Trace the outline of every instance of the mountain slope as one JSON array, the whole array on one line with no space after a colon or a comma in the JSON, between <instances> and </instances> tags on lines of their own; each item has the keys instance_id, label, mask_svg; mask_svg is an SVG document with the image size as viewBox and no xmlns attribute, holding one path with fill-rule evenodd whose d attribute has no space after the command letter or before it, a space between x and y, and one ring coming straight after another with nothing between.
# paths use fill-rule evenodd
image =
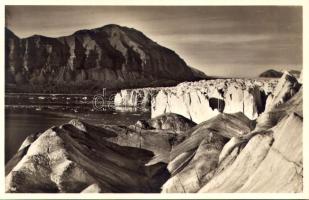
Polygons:
<instances>
[{"instance_id":1,"label":"mountain slope","mask_svg":"<svg viewBox=\"0 0 309 200\"><path fill-rule=\"evenodd\" d=\"M282 72L271 69L266 71L265 71L258 76L260 77L275 78L280 78L283 74Z\"/></svg>"},{"instance_id":2,"label":"mountain slope","mask_svg":"<svg viewBox=\"0 0 309 200\"><path fill-rule=\"evenodd\" d=\"M167 48L161 46L147 37L142 33L134 29L111 24L99 28L88 30L80 30L71 35L62 37L54 38L37 35L21 39L8 29L5 30L6 38L6 83L13 84L27 84L31 85L44 84L66 85L73 84L77 85L83 83L95 83L101 87L132 87L168 85L184 81L190 81L200 79L206 77L192 69L173 51Z\"/></svg>"}]
</instances>

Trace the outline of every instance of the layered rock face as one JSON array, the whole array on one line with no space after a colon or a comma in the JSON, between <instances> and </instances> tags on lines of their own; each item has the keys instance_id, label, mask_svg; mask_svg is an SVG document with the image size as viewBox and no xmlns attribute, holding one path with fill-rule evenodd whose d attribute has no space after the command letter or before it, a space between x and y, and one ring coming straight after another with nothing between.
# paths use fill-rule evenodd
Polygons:
<instances>
[{"instance_id":1,"label":"layered rock face","mask_svg":"<svg viewBox=\"0 0 309 200\"><path fill-rule=\"evenodd\" d=\"M5 45L6 53L6 83L29 84L34 84L38 83L45 84L59 84L63 83L80 84L91 81L102 84L101 87L119 87L157 85L164 85L164 81L171 81L175 83L184 81L200 79L202 75L189 67L186 64L176 53L171 50L161 46L148 38L142 33L132 28L123 27L116 25L107 25L100 28L78 31L69 36L54 38L37 35L26 38L20 39L10 30L6 29L6 41Z\"/></svg>"}]
</instances>

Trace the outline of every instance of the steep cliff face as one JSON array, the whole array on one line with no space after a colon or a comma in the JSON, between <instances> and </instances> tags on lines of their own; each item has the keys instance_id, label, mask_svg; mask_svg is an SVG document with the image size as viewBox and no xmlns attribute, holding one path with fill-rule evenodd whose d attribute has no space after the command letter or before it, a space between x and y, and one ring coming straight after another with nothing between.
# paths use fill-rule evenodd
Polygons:
<instances>
[{"instance_id":1,"label":"steep cliff face","mask_svg":"<svg viewBox=\"0 0 309 200\"><path fill-rule=\"evenodd\" d=\"M203 122L220 113L232 113L241 112L251 119L256 119L260 113L264 112L265 106L265 102L268 95L274 92L274 89L277 84L278 80L274 79L270 80L229 79L218 79L214 80L204 80L196 82L184 82L174 87L156 88L148 88L127 90L123 90L116 94L114 101L116 106L140 106L151 105L151 117L153 118L166 113L175 113L183 116L197 123Z\"/></svg>"},{"instance_id":2,"label":"steep cliff face","mask_svg":"<svg viewBox=\"0 0 309 200\"><path fill-rule=\"evenodd\" d=\"M151 99L155 96L156 96L159 91L164 88L159 87L157 88L149 88L129 89L124 89L117 93L114 98L114 105L120 107L139 107L137 106L148 108L146 107L150 107Z\"/></svg>"},{"instance_id":3,"label":"steep cliff face","mask_svg":"<svg viewBox=\"0 0 309 200\"><path fill-rule=\"evenodd\" d=\"M275 80L256 80L234 79L218 79L216 80L202 81L191 83L182 83L175 87L160 91L156 97L152 99L151 105L152 117L154 117L160 114L170 112L182 115L197 123L203 122L220 113L231 113L242 112L250 119L256 119L260 113L264 111L265 100L267 95L273 91L277 81Z\"/></svg>"},{"instance_id":4,"label":"steep cliff face","mask_svg":"<svg viewBox=\"0 0 309 200\"><path fill-rule=\"evenodd\" d=\"M101 87L119 87L156 85L160 85L160 81L171 81L174 83L191 80L199 79L202 75L189 67L186 64L176 53L171 50L161 46L148 38L142 33L132 28L123 27L116 25L109 25L95 29L78 31L71 35L57 38L53 38L37 35L21 39L16 36L10 30L6 29L6 78L7 83L28 84L42 83L57 84L65 83L70 84L75 84L90 81L102 83Z\"/></svg>"}]
</instances>

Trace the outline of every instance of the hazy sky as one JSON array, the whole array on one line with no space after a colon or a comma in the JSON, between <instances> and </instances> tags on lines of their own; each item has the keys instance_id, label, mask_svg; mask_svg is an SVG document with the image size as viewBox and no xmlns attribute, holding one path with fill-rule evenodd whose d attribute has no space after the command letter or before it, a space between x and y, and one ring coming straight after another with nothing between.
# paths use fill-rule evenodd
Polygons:
<instances>
[{"instance_id":1,"label":"hazy sky","mask_svg":"<svg viewBox=\"0 0 309 200\"><path fill-rule=\"evenodd\" d=\"M123 26L132 27L143 32L147 36L160 44L173 50L178 54L191 66L201 70L210 75L235 76L255 76L268 68L281 69L301 69L302 65L302 7L241 7L237 6L223 7L206 6L174 7L165 6L157 7L150 6L144 7L123 6L119 7L111 6L97 6L93 7L75 6L6 6L6 26L21 38L37 34L54 37L68 35L78 30L98 27L108 24L118 24Z\"/></svg>"}]
</instances>

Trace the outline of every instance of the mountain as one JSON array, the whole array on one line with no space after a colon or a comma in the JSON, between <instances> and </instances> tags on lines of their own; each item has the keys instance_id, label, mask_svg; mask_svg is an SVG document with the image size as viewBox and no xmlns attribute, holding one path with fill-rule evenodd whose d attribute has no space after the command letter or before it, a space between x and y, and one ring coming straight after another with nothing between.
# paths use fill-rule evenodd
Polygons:
<instances>
[{"instance_id":1,"label":"mountain","mask_svg":"<svg viewBox=\"0 0 309 200\"><path fill-rule=\"evenodd\" d=\"M275 78L280 78L286 71L288 72L295 77L298 78L300 77L301 71L297 70L284 70L278 71L271 69L266 71L265 71L258 76L260 77Z\"/></svg>"},{"instance_id":2,"label":"mountain","mask_svg":"<svg viewBox=\"0 0 309 200\"><path fill-rule=\"evenodd\" d=\"M199 70L192 67L190 67L195 77L202 79L205 79L206 77L205 73ZM210 79L212 77L206 76Z\"/></svg>"},{"instance_id":3,"label":"mountain","mask_svg":"<svg viewBox=\"0 0 309 200\"><path fill-rule=\"evenodd\" d=\"M74 33L72 35L54 38L37 35L25 38L20 38L7 28L5 30L6 39L5 44L6 51L5 62L6 83L7 87L12 86L25 87L37 89L43 86L46 90L59 91L72 87L74 89L83 87L89 92L93 87L120 88L175 85L180 82L198 80L207 77L203 73L191 68L173 51L158 44L147 37L141 32L132 28L124 27L117 25L111 24L102 27L89 30L81 30Z\"/></svg>"},{"instance_id":4,"label":"mountain","mask_svg":"<svg viewBox=\"0 0 309 200\"><path fill-rule=\"evenodd\" d=\"M275 78L280 78L283 74L282 72L271 69L270 69L266 71L265 71L258 76L260 77Z\"/></svg>"}]
</instances>

